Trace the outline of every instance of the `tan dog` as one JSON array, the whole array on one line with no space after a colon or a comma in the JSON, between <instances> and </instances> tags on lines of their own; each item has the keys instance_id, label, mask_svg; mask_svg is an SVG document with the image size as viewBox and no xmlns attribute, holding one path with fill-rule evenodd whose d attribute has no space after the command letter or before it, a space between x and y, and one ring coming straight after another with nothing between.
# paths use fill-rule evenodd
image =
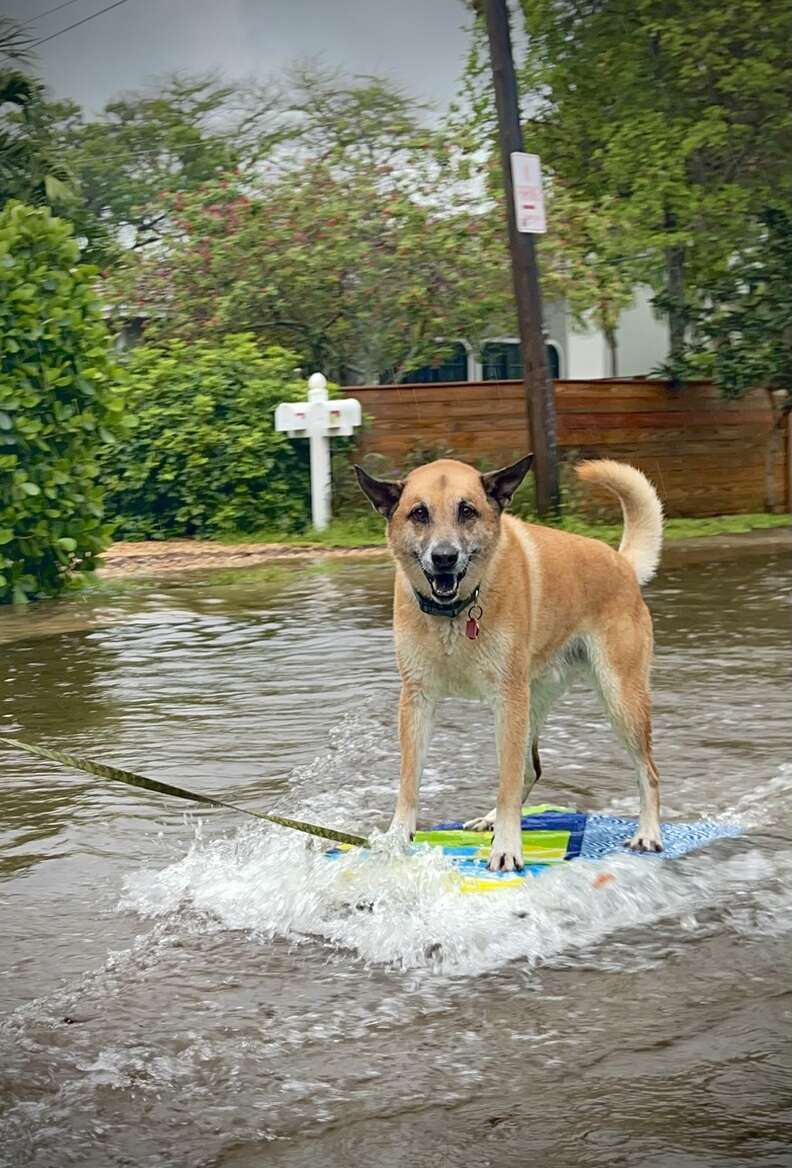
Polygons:
<instances>
[{"instance_id":1,"label":"tan dog","mask_svg":"<svg viewBox=\"0 0 792 1168\"><path fill-rule=\"evenodd\" d=\"M532 463L530 456L509 467L483 475L460 461L440 460L415 469L402 483L378 480L356 467L361 488L388 523L388 541L396 562L394 613L395 644L402 681L399 723L401 755L400 789L392 829L409 835L415 831L419 785L437 701L444 696L482 699L495 705L499 777L496 809L465 826L494 832L489 868L507 871L522 868L521 806L538 776L537 738L550 707L580 672L587 674L600 694L615 730L631 756L640 789L640 823L628 846L639 851L661 851L658 774L652 757L649 676L653 643L651 617L639 590L655 573L662 541L662 507L650 482L635 468L607 460L582 463L576 470L582 480L610 488L621 501L626 526L618 553L600 541L522 522L503 512Z\"/></svg>"}]
</instances>

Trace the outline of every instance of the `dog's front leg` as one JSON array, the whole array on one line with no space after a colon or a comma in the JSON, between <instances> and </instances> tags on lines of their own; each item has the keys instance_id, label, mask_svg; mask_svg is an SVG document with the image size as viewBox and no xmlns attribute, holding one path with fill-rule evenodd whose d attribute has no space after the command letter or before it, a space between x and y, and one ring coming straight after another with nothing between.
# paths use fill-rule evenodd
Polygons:
<instances>
[{"instance_id":1,"label":"dog's front leg","mask_svg":"<svg viewBox=\"0 0 792 1168\"><path fill-rule=\"evenodd\" d=\"M500 776L496 806L495 825L489 867L493 871L510 871L523 868L521 825L521 812L524 780L530 732L530 690L527 680L516 685L512 682L499 701L496 720Z\"/></svg>"},{"instance_id":2,"label":"dog's front leg","mask_svg":"<svg viewBox=\"0 0 792 1168\"><path fill-rule=\"evenodd\" d=\"M418 796L421 777L430 739L436 700L412 684L405 681L402 687L400 700L399 729L401 759L400 786L396 808L390 830L403 832L410 839L416 827Z\"/></svg>"}]
</instances>

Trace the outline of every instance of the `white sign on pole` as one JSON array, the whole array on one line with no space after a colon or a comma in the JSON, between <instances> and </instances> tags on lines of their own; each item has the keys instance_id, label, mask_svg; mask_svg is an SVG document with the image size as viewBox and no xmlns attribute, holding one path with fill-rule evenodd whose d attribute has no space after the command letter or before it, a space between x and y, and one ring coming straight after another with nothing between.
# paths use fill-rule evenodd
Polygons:
<instances>
[{"instance_id":1,"label":"white sign on pole","mask_svg":"<svg viewBox=\"0 0 792 1168\"><path fill-rule=\"evenodd\" d=\"M539 155L517 152L510 154L517 231L521 233L546 233L546 222L540 160Z\"/></svg>"}]
</instances>

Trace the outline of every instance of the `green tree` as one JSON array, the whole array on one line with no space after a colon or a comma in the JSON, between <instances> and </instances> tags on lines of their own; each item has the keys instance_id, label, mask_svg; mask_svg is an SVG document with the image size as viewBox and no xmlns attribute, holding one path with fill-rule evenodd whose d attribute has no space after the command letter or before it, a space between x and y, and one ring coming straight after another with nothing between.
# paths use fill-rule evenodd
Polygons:
<instances>
[{"instance_id":1,"label":"green tree","mask_svg":"<svg viewBox=\"0 0 792 1168\"><path fill-rule=\"evenodd\" d=\"M119 434L123 407L109 353L109 340L94 287L95 270L79 263L79 250L67 224L51 216L48 210L11 202L0 214L0 538L0 600L22 602L33 597L58 593L74 571L90 570L109 537L104 521L97 452Z\"/></svg>"},{"instance_id":2,"label":"green tree","mask_svg":"<svg viewBox=\"0 0 792 1168\"><path fill-rule=\"evenodd\" d=\"M3 67L7 67L5 63L9 62L13 64L29 64L32 54L32 39L23 26L17 21L10 17L0 16L0 61L4 62Z\"/></svg>"},{"instance_id":3,"label":"green tree","mask_svg":"<svg viewBox=\"0 0 792 1168\"><path fill-rule=\"evenodd\" d=\"M35 204L47 204L55 211L71 217L79 210L79 193L75 175L65 158L54 130L51 105L47 102L45 87L34 79L16 75L4 85L0 76L0 206L13 199Z\"/></svg>"},{"instance_id":4,"label":"green tree","mask_svg":"<svg viewBox=\"0 0 792 1168\"><path fill-rule=\"evenodd\" d=\"M31 59L31 41L21 26L7 18L0 18L0 59L4 62L0 67L0 208L11 199L50 204L60 210L70 201L74 192L71 174L64 162L50 132L42 84L26 71Z\"/></svg>"},{"instance_id":5,"label":"green tree","mask_svg":"<svg viewBox=\"0 0 792 1168\"><path fill-rule=\"evenodd\" d=\"M77 185L80 200L71 210L77 232L86 238L89 249L102 261L113 260L127 248L138 249L157 243L168 230L167 197L172 193L194 191L223 172L251 173L291 131L284 118L280 93L273 87L255 87L221 82L214 75L178 76L167 78L153 91L122 94L107 103L98 118L89 118L72 102L46 102L40 117Z\"/></svg>"},{"instance_id":6,"label":"green tree","mask_svg":"<svg viewBox=\"0 0 792 1168\"><path fill-rule=\"evenodd\" d=\"M436 357L462 334L474 341L486 331L514 331L501 218L481 215L465 191L441 134L426 127L427 108L374 76L345 80L333 73L303 66L291 69L283 81L255 91L204 77L169 78L152 93L123 95L110 102L98 118L88 119L74 103L35 101L38 142L50 144L75 183L68 214L88 256L106 268L105 292L120 318L146 316L149 339L252 330L261 341L296 348L302 361L324 369L332 378L375 377L387 369L398 372ZM30 159L14 168L15 194L30 196Z\"/></svg>"},{"instance_id":7,"label":"green tree","mask_svg":"<svg viewBox=\"0 0 792 1168\"><path fill-rule=\"evenodd\" d=\"M275 164L254 177L230 174L193 192L175 194L161 203L167 231L159 248L129 259L108 284L108 294L115 304L133 303L150 318L149 337L192 337L248 330L266 343L279 343L297 351L303 362L342 382L353 375L370 380L388 369L398 374L435 357L458 336L481 337L489 328L502 329L511 300L501 221L472 208L434 134L420 123L421 108L375 79L365 78L334 91L335 80L319 77L303 90L296 79L290 111L294 136Z\"/></svg>"},{"instance_id":8,"label":"green tree","mask_svg":"<svg viewBox=\"0 0 792 1168\"><path fill-rule=\"evenodd\" d=\"M714 377L727 397L737 398L754 389L766 389L784 413L792 408L792 217L779 209L761 214L752 234L713 289L710 300L698 312L695 320L696 348L693 368Z\"/></svg>"},{"instance_id":9,"label":"green tree","mask_svg":"<svg viewBox=\"0 0 792 1168\"><path fill-rule=\"evenodd\" d=\"M594 6L573 0L521 0L528 34L523 80L528 96L527 140L564 184L597 206L607 199L645 260L642 276L652 285L669 320L672 370L682 367L687 329L697 306L711 291L739 248L750 220L768 208L789 205L790 183L788 160L792 123L788 94L792 33L792 19L786 0L748 0L739 6L708 0L634 0L606 0Z\"/></svg>"},{"instance_id":10,"label":"green tree","mask_svg":"<svg viewBox=\"0 0 792 1168\"><path fill-rule=\"evenodd\" d=\"M293 65L286 73L284 88L289 96L283 113L290 130L288 139L289 155L298 155L334 167L334 173L387 168L390 175L404 167L406 177L412 172L419 152L431 151L436 145L438 137L427 128L426 122L433 109L409 95L391 82L375 76L346 78L337 71L319 67L312 63Z\"/></svg>"},{"instance_id":11,"label":"green tree","mask_svg":"<svg viewBox=\"0 0 792 1168\"><path fill-rule=\"evenodd\" d=\"M149 336L195 338L248 329L264 342L287 345L298 353L302 362L341 382L355 372L368 381L389 368L397 374L442 353L444 340L481 335L508 301L508 280L497 237L479 216L439 213L406 193L381 183L377 175L336 176L327 168L313 163L288 173L251 198L232 180L215 184L194 195L177 197L173 207L174 235L167 241L167 253L133 257L108 286L108 297L121 304L133 301L150 317Z\"/></svg>"},{"instance_id":12,"label":"green tree","mask_svg":"<svg viewBox=\"0 0 792 1168\"><path fill-rule=\"evenodd\" d=\"M36 116L39 138L54 143L64 166L73 177L80 197L69 210L77 232L86 238L89 249L102 261L114 260L126 249L142 249L156 244L171 231L169 197L193 192L222 175L235 175L246 188L260 185L263 170L271 177L301 159L332 166L334 175L362 165L399 167L406 148L428 145L417 119L422 107L376 77L343 84L334 72L295 65L283 80L257 85L221 81L214 75L178 75L166 78L150 91L121 94L108 102L99 116L91 119L73 102L37 100Z\"/></svg>"}]
</instances>

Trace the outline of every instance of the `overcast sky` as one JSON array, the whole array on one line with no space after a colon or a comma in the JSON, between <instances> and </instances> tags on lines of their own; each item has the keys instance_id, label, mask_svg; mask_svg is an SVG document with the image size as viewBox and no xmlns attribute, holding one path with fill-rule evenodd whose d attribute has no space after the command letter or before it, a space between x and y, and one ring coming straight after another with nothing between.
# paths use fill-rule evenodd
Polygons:
<instances>
[{"instance_id":1,"label":"overcast sky","mask_svg":"<svg viewBox=\"0 0 792 1168\"><path fill-rule=\"evenodd\" d=\"M351 73L374 73L388 76L415 96L443 105L454 96L465 61L469 17L462 0L126 0L118 7L38 47L36 69L57 96L70 97L94 111L117 91L144 87L158 76L178 70L192 72L217 70L227 77L268 77L296 59L320 56L324 64ZM114 0L72 0L50 15L40 16L64 0L1 0L2 13L27 23L36 38L44 38L106 7Z\"/></svg>"}]
</instances>

